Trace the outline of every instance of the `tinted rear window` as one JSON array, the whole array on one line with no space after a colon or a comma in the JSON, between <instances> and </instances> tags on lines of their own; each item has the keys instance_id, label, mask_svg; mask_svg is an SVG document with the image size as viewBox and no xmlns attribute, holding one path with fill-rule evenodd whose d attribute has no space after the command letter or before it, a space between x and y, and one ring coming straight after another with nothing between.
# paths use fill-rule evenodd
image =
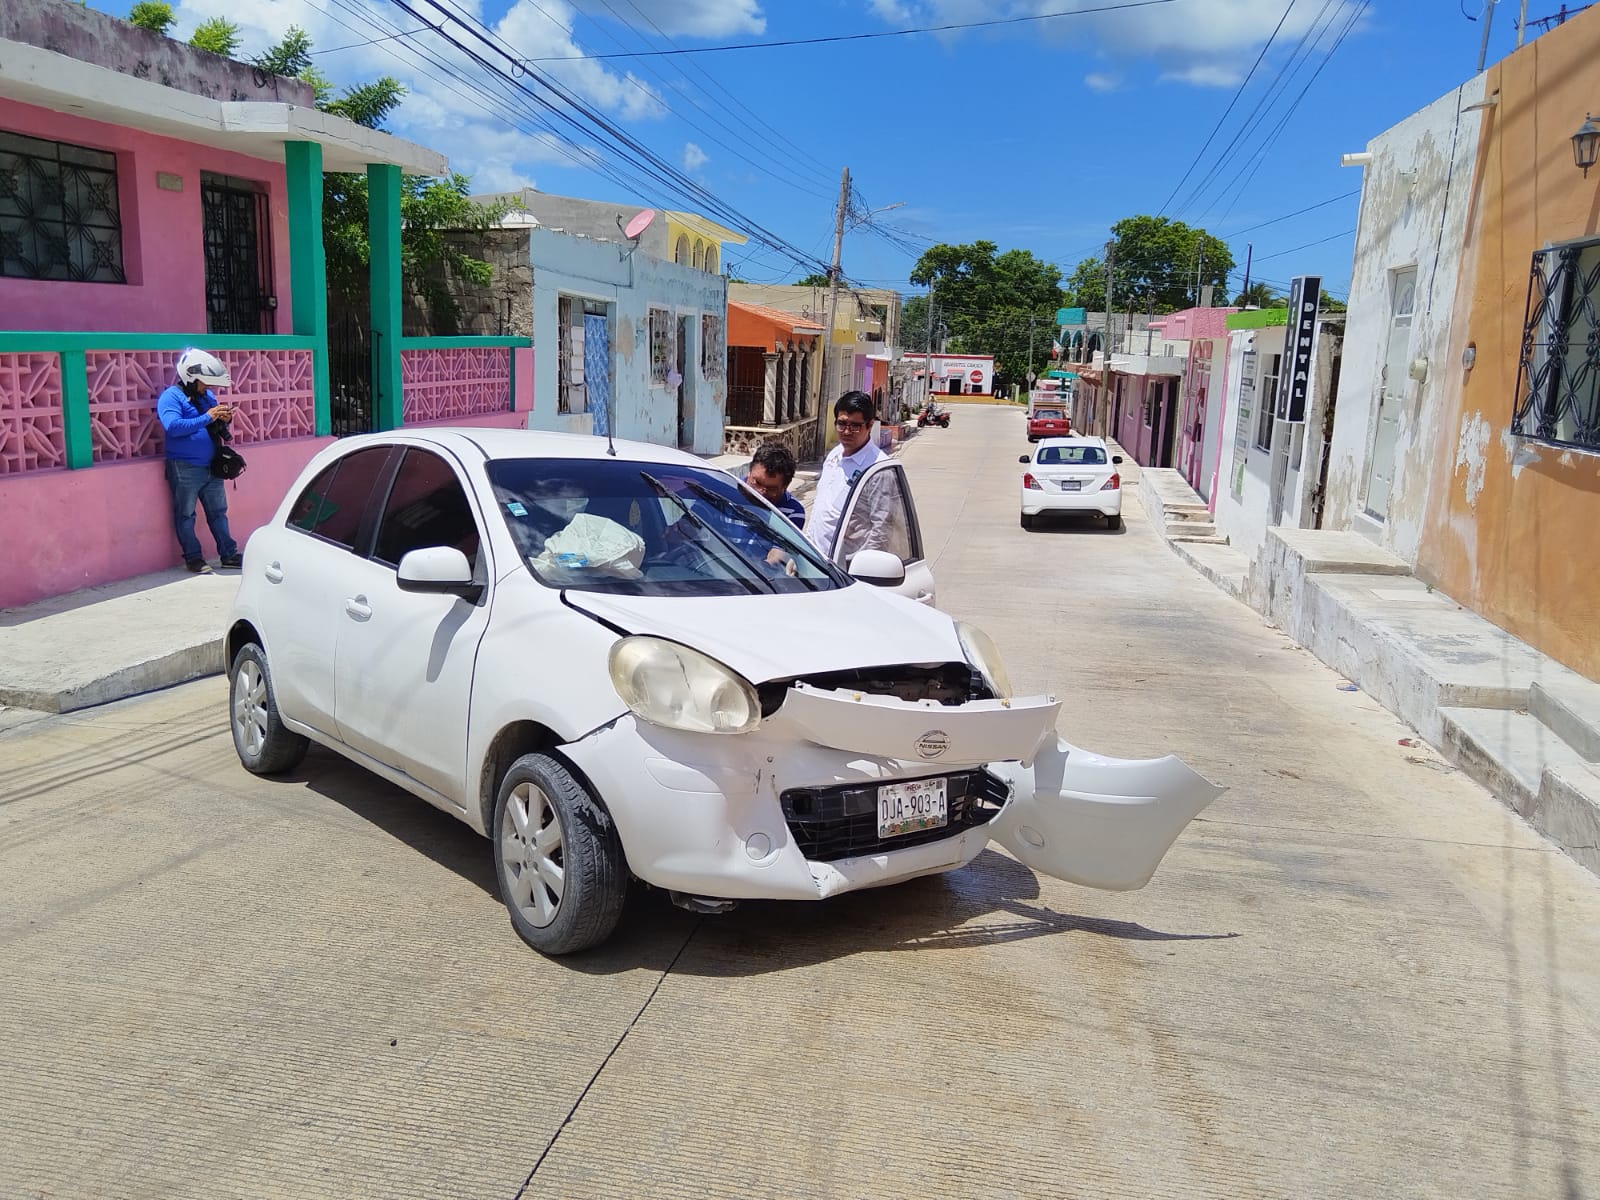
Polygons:
<instances>
[{"instance_id":1,"label":"tinted rear window","mask_svg":"<svg viewBox=\"0 0 1600 1200\"><path fill-rule=\"evenodd\" d=\"M1100 447L1086 446L1044 446L1038 452L1036 458L1037 465L1103 465L1107 462L1105 453Z\"/></svg>"}]
</instances>

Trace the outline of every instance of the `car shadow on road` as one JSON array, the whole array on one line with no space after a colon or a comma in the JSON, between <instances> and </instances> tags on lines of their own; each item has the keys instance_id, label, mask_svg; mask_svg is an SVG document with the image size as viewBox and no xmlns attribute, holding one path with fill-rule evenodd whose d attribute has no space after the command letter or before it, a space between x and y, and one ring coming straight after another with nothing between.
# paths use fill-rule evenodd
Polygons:
<instances>
[{"instance_id":1,"label":"car shadow on road","mask_svg":"<svg viewBox=\"0 0 1600 1200\"><path fill-rule=\"evenodd\" d=\"M674 907L663 892L640 888L631 897L621 926L610 942L594 951L562 960L573 970L603 975L645 967L707 977L746 977L833 961L858 954L897 951L936 952L997 945L1040 937L1082 935L1132 941L1172 942L1233 939L1240 934L1156 930L1136 922L1059 912L1039 900L1039 880L1032 870L1006 855L986 850L964 869L893 886L850 893L818 903L803 901L747 901L727 915L697 917Z\"/></svg>"},{"instance_id":2,"label":"car shadow on road","mask_svg":"<svg viewBox=\"0 0 1600 1200\"><path fill-rule=\"evenodd\" d=\"M746 901L730 913L705 917L676 907L664 891L634 883L617 933L601 947L560 959L565 967L588 974L609 975L646 969L715 977L745 977L831 961L863 953L960 950L1048 936L1080 935L1152 942L1223 940L1240 934L1157 930L1136 922L1060 912L1041 902L1039 880L1032 870L1008 856L987 849L963 869L887 887L844 894L825 901ZM277 778L301 784L478 887L498 905L499 896L488 842L465 824L330 751L313 746L301 768Z\"/></svg>"},{"instance_id":3,"label":"car shadow on road","mask_svg":"<svg viewBox=\"0 0 1600 1200\"><path fill-rule=\"evenodd\" d=\"M1033 534L1090 534L1119 536L1126 532L1126 520L1119 522L1115 528L1108 527L1103 518L1093 514L1041 514L1034 517L1034 523L1026 532Z\"/></svg>"}]
</instances>

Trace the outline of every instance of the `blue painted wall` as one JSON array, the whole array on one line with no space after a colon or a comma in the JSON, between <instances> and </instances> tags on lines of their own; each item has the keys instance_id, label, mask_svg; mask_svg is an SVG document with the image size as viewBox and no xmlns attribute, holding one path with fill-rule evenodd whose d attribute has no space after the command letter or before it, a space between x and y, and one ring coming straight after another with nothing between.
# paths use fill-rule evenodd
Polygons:
<instances>
[{"instance_id":1,"label":"blue painted wall","mask_svg":"<svg viewBox=\"0 0 1600 1200\"><path fill-rule=\"evenodd\" d=\"M726 363L713 379L701 374L701 315L717 315L726 330L726 281L722 276L653 258L622 243L591 239L538 228L529 231L534 294L535 388L529 428L586 434L594 432L592 415L559 413L559 345L558 306L561 295L608 304L612 337L612 424L615 437L664 445L678 445L679 390L651 382L647 311L653 306L669 308L680 334L688 317L685 408L695 454L721 454L726 410Z\"/></svg>"}]
</instances>

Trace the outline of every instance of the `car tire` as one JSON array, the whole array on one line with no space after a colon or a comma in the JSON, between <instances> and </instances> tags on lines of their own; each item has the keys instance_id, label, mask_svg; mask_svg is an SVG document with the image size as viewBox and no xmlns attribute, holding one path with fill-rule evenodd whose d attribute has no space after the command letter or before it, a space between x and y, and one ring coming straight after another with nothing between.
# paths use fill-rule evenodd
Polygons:
<instances>
[{"instance_id":1,"label":"car tire","mask_svg":"<svg viewBox=\"0 0 1600 1200\"><path fill-rule=\"evenodd\" d=\"M1123 520L1120 514L1106 517L1107 529L1112 532L1120 532L1123 528Z\"/></svg>"},{"instance_id":2,"label":"car tire","mask_svg":"<svg viewBox=\"0 0 1600 1200\"><path fill-rule=\"evenodd\" d=\"M230 667L230 725L236 753L246 770L258 775L271 775L292 769L303 760L309 745L307 738L288 729L282 722L265 653L258 644L251 642L239 648Z\"/></svg>"},{"instance_id":3,"label":"car tire","mask_svg":"<svg viewBox=\"0 0 1600 1200\"><path fill-rule=\"evenodd\" d=\"M562 763L545 754L528 754L514 761L499 785L491 834L497 882L514 930L530 947L554 957L583 950L605 942L619 922L630 881L622 846L609 812Z\"/></svg>"},{"instance_id":4,"label":"car tire","mask_svg":"<svg viewBox=\"0 0 1600 1200\"><path fill-rule=\"evenodd\" d=\"M1023 530L1031 530L1034 526L1036 516L1025 513L1020 514L1020 525Z\"/></svg>"}]
</instances>

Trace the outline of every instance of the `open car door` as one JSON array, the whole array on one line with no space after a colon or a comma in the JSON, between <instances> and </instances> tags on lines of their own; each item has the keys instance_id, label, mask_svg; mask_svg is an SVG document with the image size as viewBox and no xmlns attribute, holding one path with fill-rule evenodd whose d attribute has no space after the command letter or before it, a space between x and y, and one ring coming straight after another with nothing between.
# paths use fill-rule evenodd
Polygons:
<instances>
[{"instance_id":1,"label":"open car door","mask_svg":"<svg viewBox=\"0 0 1600 1200\"><path fill-rule=\"evenodd\" d=\"M853 483L835 537L830 560L848 573L851 559L863 549L884 550L900 559L905 571L904 579L892 589L906 597L931 606L935 603L935 581L925 558L919 525L903 465L893 459L883 458L859 474Z\"/></svg>"},{"instance_id":2,"label":"open car door","mask_svg":"<svg viewBox=\"0 0 1600 1200\"><path fill-rule=\"evenodd\" d=\"M1087 752L1058 739L1055 744L1041 747L1029 766L1018 762L992 763L988 769L1011 785L1012 797L991 826L991 839L1035 871L1083 886L1107 890L1133 890L1146 885L1179 833L1224 790L1210 783L1174 756L1142 760L1113 759Z\"/></svg>"}]
</instances>

